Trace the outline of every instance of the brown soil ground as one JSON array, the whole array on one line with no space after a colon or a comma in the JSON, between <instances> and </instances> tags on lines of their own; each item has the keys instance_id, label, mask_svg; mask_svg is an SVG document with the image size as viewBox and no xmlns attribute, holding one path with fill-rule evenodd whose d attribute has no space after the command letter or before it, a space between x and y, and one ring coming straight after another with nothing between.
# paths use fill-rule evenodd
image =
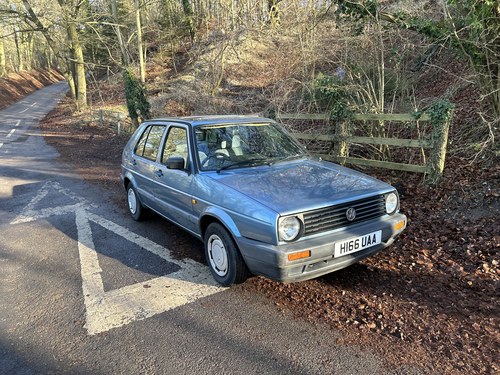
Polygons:
<instances>
[{"instance_id":1,"label":"brown soil ground","mask_svg":"<svg viewBox=\"0 0 500 375\"><path fill-rule=\"evenodd\" d=\"M53 69L49 71L43 70L35 70L28 72L12 73L5 77L0 78L0 109L4 108L14 103L23 97L45 86L55 83L64 79L60 73Z\"/></svg>"},{"instance_id":2,"label":"brown soil ground","mask_svg":"<svg viewBox=\"0 0 500 375\"><path fill-rule=\"evenodd\" d=\"M341 343L368 347L382 354L392 365L410 364L420 366L425 373L454 374L500 374L498 358L500 340L499 327L500 320L498 251L500 246L499 199L500 165L483 169L457 158L448 158L443 183L434 188L424 186L419 175L370 171L379 177L396 185L400 191L402 212L409 217L408 228L392 246L376 256L348 268L314 280L291 284L278 283L261 277L255 277L236 287L267 296L280 312L292 314L298 319L314 322L322 321L343 332ZM80 172L85 179L106 189L113 200L125 210L124 191L119 182L121 151L128 137L117 136L111 128L90 123L88 114L73 115L70 102L65 102L50 113L41 124L46 140L60 152L62 160ZM166 232L177 233L171 239L177 257L189 257L202 262L199 241L168 228ZM173 227L165 221L166 228Z\"/></svg>"}]
</instances>

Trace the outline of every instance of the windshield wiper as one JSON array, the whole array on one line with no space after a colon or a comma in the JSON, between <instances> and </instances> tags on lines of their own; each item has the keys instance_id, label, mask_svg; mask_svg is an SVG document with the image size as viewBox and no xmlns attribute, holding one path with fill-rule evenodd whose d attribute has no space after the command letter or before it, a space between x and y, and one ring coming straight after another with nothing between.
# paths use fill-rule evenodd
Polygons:
<instances>
[{"instance_id":1,"label":"windshield wiper","mask_svg":"<svg viewBox=\"0 0 500 375\"><path fill-rule=\"evenodd\" d=\"M243 160L219 167L216 171L217 171L218 174L220 171L235 167L241 167L245 166L247 167L251 167L259 165L269 164L268 159L262 158L255 158L257 159L253 159Z\"/></svg>"}]
</instances>

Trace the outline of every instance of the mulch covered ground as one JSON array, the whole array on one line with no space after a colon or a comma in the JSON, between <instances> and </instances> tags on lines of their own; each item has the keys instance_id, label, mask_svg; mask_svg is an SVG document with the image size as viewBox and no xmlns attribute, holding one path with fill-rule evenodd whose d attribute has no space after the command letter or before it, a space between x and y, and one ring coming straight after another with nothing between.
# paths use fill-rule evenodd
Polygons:
<instances>
[{"instance_id":1,"label":"mulch covered ground","mask_svg":"<svg viewBox=\"0 0 500 375\"><path fill-rule=\"evenodd\" d=\"M255 277L236 287L267 296L277 309L293 314L296 318L314 322L324 322L343 332L341 342L365 346L383 354L389 363L400 365L406 363L421 366L426 373L461 374L500 374L498 358L500 340L499 325L500 319L498 254L500 246L500 166L496 165L484 169L457 158L448 158L443 182L434 188L424 186L419 175L378 172L380 178L397 185L401 195L401 211L409 217L408 228L393 245L377 255L358 264L315 280L291 284L278 283L261 277ZM42 123L47 142L59 150L62 159L74 167L89 181L107 189L117 203L125 207L123 188L118 181L121 152L127 137L119 137L109 128L89 123L85 115L75 116L71 114L70 104L66 103L53 111ZM181 254L200 261L199 243L184 236L173 248Z\"/></svg>"}]
</instances>

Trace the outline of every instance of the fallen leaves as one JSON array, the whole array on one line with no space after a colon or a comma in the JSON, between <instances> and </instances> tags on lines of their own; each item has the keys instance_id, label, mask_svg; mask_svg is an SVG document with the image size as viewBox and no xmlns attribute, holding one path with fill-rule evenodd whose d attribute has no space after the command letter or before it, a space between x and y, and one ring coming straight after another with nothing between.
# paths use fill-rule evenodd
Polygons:
<instances>
[{"instance_id":1,"label":"fallen leaves","mask_svg":"<svg viewBox=\"0 0 500 375\"><path fill-rule=\"evenodd\" d=\"M292 311L296 317L312 321L322 321L357 337L356 342L360 340L378 349L383 340L388 340L383 350L388 357L392 356L395 363L402 360L415 363L429 363L434 372L455 374L470 373L495 373L497 352L500 344L499 325L500 321L499 296L500 276L498 264L500 203L491 192L493 186L499 183L499 168L482 171L457 159L448 161L447 173L442 184L434 189L421 185L411 175L404 184L405 194L401 204L402 210L409 218L408 228L393 245L377 255L358 264L315 280L292 284L277 283L263 278L255 278L243 285L246 290L257 290L278 303L282 311Z\"/></svg>"}]
</instances>

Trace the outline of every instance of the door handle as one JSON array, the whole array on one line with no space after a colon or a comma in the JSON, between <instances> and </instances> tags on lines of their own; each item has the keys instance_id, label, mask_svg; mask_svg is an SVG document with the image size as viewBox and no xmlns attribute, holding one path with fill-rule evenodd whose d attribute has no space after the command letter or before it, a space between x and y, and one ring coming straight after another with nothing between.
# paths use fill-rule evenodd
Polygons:
<instances>
[{"instance_id":1,"label":"door handle","mask_svg":"<svg viewBox=\"0 0 500 375\"><path fill-rule=\"evenodd\" d=\"M158 177L162 177L163 175L162 169L161 171L160 169L155 171L155 175Z\"/></svg>"},{"instance_id":2,"label":"door handle","mask_svg":"<svg viewBox=\"0 0 500 375\"><path fill-rule=\"evenodd\" d=\"M137 165L137 161L134 159L132 159L132 162L131 162L133 166L136 166Z\"/></svg>"}]
</instances>

